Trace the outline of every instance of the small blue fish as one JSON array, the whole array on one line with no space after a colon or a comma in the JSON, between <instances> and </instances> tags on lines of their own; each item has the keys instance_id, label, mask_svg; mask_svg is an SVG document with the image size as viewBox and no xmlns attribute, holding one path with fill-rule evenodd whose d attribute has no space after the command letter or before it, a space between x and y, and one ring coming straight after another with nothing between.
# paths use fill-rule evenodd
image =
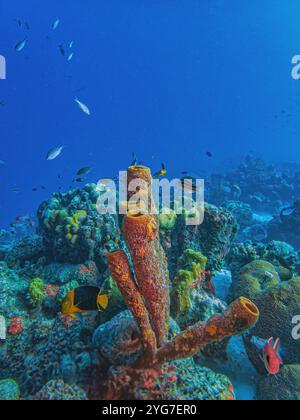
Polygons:
<instances>
[{"instance_id":1,"label":"small blue fish","mask_svg":"<svg viewBox=\"0 0 300 420\"><path fill-rule=\"evenodd\" d=\"M27 43L27 38L25 38L25 39L16 44L15 49L17 52L21 52L25 47Z\"/></svg>"},{"instance_id":2,"label":"small blue fish","mask_svg":"<svg viewBox=\"0 0 300 420\"><path fill-rule=\"evenodd\" d=\"M67 61L71 61L73 59L74 53L72 53L68 56Z\"/></svg>"},{"instance_id":3,"label":"small blue fish","mask_svg":"<svg viewBox=\"0 0 300 420\"><path fill-rule=\"evenodd\" d=\"M52 25L52 29L55 30L57 29L60 23L60 19L58 18L57 18Z\"/></svg>"},{"instance_id":4,"label":"small blue fish","mask_svg":"<svg viewBox=\"0 0 300 420\"><path fill-rule=\"evenodd\" d=\"M79 107L85 114L90 116L91 114L90 109L83 103L77 98L75 98L75 102L77 103Z\"/></svg>"},{"instance_id":5,"label":"small blue fish","mask_svg":"<svg viewBox=\"0 0 300 420\"><path fill-rule=\"evenodd\" d=\"M71 41L69 45L69 48L72 49L74 45L74 41Z\"/></svg>"},{"instance_id":6,"label":"small blue fish","mask_svg":"<svg viewBox=\"0 0 300 420\"><path fill-rule=\"evenodd\" d=\"M47 153L46 159L47 161L51 161L55 159L61 154L63 150L63 146L59 146L52 149Z\"/></svg>"}]
</instances>

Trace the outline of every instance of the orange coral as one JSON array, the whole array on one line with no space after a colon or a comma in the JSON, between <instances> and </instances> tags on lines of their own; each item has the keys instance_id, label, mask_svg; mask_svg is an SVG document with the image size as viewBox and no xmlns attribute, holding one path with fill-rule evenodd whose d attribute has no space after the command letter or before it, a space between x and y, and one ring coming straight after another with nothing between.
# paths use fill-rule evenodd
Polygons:
<instances>
[{"instance_id":1,"label":"orange coral","mask_svg":"<svg viewBox=\"0 0 300 420\"><path fill-rule=\"evenodd\" d=\"M22 318L18 317L13 317L8 328L8 333L13 336L16 336L22 333L24 326Z\"/></svg>"},{"instance_id":2,"label":"orange coral","mask_svg":"<svg viewBox=\"0 0 300 420\"><path fill-rule=\"evenodd\" d=\"M146 209L145 210L153 215L153 211L152 188L152 178L150 169L146 167L142 166L130 166L127 171L128 201L130 201L137 193L140 199L140 202L137 207ZM136 181L138 185L134 189L134 182ZM130 211L130 207L128 210Z\"/></svg>"},{"instance_id":3,"label":"orange coral","mask_svg":"<svg viewBox=\"0 0 300 420\"><path fill-rule=\"evenodd\" d=\"M156 337L158 346L159 347L164 343L167 337L167 329L169 314L169 279L167 270L162 269L163 262L166 264L165 256L158 242L158 226L153 217L146 215L129 213L124 221L123 228L126 243L131 254L139 289L148 310L150 321Z\"/></svg>"},{"instance_id":4,"label":"orange coral","mask_svg":"<svg viewBox=\"0 0 300 420\"><path fill-rule=\"evenodd\" d=\"M148 317L148 313L143 300L134 281L129 265L126 254L121 250L114 253L108 254L107 257L110 271L120 290L140 329L142 336L142 340L145 356L147 359L152 360L156 352L156 338L149 321Z\"/></svg>"},{"instance_id":5,"label":"orange coral","mask_svg":"<svg viewBox=\"0 0 300 420\"><path fill-rule=\"evenodd\" d=\"M159 241L159 230L156 216L151 216L136 208L128 212L123 221L123 231L126 243L132 257L135 279L132 272L125 252L121 250L107 255L110 271L119 288L141 331L144 353L134 366L127 367L115 372L108 382L108 399L116 399L125 393L129 394L134 382L141 382L147 370L152 369L156 372L160 372L165 363L175 360L190 357L196 354L200 348L214 342L242 333L253 326L259 318L259 310L249 299L241 298L230 305L223 315L215 316L205 324L198 323L177 336L171 341L167 342L169 311L169 274L167 268L167 260ZM128 169L128 183L139 178L146 182L140 192L143 197L147 196L152 208L151 179L151 174L148 168L136 166ZM129 199L137 192L128 192ZM146 384L152 383L147 376Z\"/></svg>"},{"instance_id":6,"label":"orange coral","mask_svg":"<svg viewBox=\"0 0 300 420\"><path fill-rule=\"evenodd\" d=\"M239 335L253 326L257 321L259 317L259 310L251 301L245 298L241 297L229 306L227 310L221 315L212 317L207 324L198 324L188 329L158 350L156 358L157 363L162 364L168 361L183 358L190 357L196 354L200 348L217 341L220 341L228 337Z\"/></svg>"}]
</instances>

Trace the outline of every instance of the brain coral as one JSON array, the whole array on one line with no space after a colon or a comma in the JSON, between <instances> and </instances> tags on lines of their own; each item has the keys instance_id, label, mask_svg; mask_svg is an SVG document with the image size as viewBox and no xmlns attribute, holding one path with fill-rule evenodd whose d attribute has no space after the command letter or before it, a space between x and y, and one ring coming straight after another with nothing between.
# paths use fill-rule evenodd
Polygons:
<instances>
[{"instance_id":1,"label":"brain coral","mask_svg":"<svg viewBox=\"0 0 300 420\"><path fill-rule=\"evenodd\" d=\"M230 292L232 300L241 295L249 298L250 299L254 299L261 292L269 288L270 287L278 285L280 282L279 276L273 265L265 261L261 260L257 260L248 264L241 269L238 275L233 282L232 287Z\"/></svg>"},{"instance_id":2,"label":"brain coral","mask_svg":"<svg viewBox=\"0 0 300 420\"><path fill-rule=\"evenodd\" d=\"M266 340L271 337L280 337L283 351L284 363L296 364L300 364L300 357L299 344L292 338L292 327L293 329L292 318L300 314L300 278L295 278L295 279L270 288L257 295L257 296L254 300L260 310L261 315L259 321L253 331L253 335L260 337Z\"/></svg>"}]
</instances>

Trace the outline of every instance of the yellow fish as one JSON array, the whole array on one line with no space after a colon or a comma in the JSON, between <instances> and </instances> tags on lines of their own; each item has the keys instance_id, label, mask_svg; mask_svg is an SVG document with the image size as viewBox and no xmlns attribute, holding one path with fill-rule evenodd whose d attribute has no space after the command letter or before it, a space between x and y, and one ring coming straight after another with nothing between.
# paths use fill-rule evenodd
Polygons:
<instances>
[{"instance_id":1,"label":"yellow fish","mask_svg":"<svg viewBox=\"0 0 300 420\"><path fill-rule=\"evenodd\" d=\"M72 290L64 299L62 305L62 314L71 316L73 318L77 318L77 314L81 313L94 312L101 312L108 308L108 295L102 292L100 288L92 286L83 286Z\"/></svg>"},{"instance_id":2,"label":"yellow fish","mask_svg":"<svg viewBox=\"0 0 300 420\"><path fill-rule=\"evenodd\" d=\"M164 163L162 163L162 169L158 172L154 174L153 178L156 179L164 176L168 174L167 173L166 167Z\"/></svg>"}]
</instances>

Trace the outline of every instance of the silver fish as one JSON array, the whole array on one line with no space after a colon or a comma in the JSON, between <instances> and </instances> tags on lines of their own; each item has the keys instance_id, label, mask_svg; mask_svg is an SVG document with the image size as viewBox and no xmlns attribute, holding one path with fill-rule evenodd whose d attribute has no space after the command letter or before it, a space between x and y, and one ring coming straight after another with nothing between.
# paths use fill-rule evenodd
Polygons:
<instances>
[{"instance_id":1,"label":"silver fish","mask_svg":"<svg viewBox=\"0 0 300 420\"><path fill-rule=\"evenodd\" d=\"M15 49L17 52L21 52L25 47L27 43L27 39L25 39L16 44Z\"/></svg>"},{"instance_id":2,"label":"silver fish","mask_svg":"<svg viewBox=\"0 0 300 420\"><path fill-rule=\"evenodd\" d=\"M79 107L85 114L90 116L91 114L91 113L88 107L77 98L75 98L75 102L77 103Z\"/></svg>"},{"instance_id":3,"label":"silver fish","mask_svg":"<svg viewBox=\"0 0 300 420\"><path fill-rule=\"evenodd\" d=\"M60 18L56 19L52 25L52 29L55 30L57 29L60 23L60 19L58 19Z\"/></svg>"},{"instance_id":4,"label":"silver fish","mask_svg":"<svg viewBox=\"0 0 300 420\"><path fill-rule=\"evenodd\" d=\"M73 59L74 53L72 53L68 56L67 61L71 61Z\"/></svg>"},{"instance_id":5,"label":"silver fish","mask_svg":"<svg viewBox=\"0 0 300 420\"><path fill-rule=\"evenodd\" d=\"M47 154L46 160L51 161L55 159L62 153L63 149L64 146L58 146L60 147L52 148Z\"/></svg>"}]
</instances>

